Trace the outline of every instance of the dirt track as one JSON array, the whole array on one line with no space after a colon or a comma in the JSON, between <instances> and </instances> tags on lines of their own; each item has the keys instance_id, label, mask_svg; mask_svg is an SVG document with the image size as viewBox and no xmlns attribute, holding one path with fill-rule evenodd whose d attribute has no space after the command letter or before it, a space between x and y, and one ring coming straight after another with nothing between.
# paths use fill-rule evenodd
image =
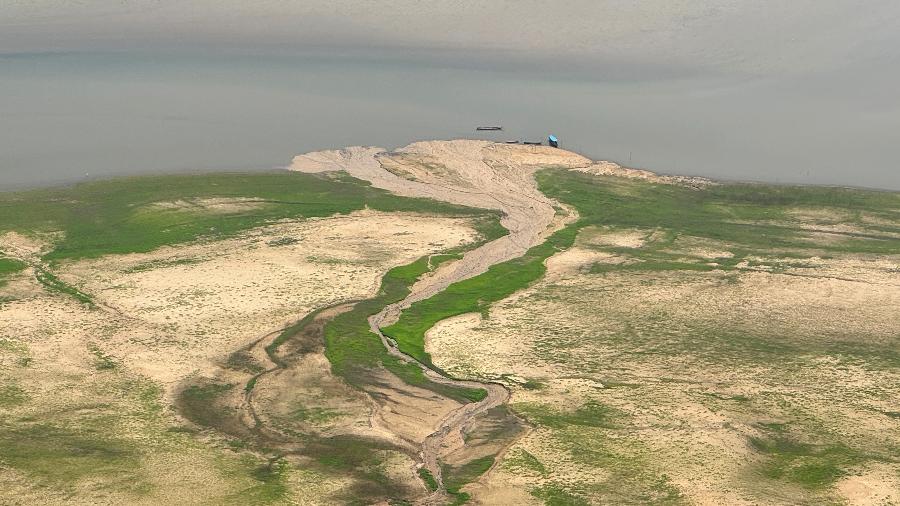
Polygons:
<instances>
[{"instance_id":1,"label":"dirt track","mask_svg":"<svg viewBox=\"0 0 900 506\"><path fill-rule=\"evenodd\" d=\"M341 150L315 152L295 157L291 169L305 172L344 171L375 186L403 196L422 197L474 207L500 210L504 215L502 222L509 234L466 253L462 259L444 265L432 274L418 281L404 300L388 306L369 319L372 330L379 335L391 353L408 361L415 360L403 354L380 332L380 328L394 323L403 310L415 302L429 298L451 284L483 273L491 266L520 256L533 246L541 243L548 235L576 217L573 210L565 210L539 192L533 178L534 171L543 167L587 168L594 163L578 154L548 147L507 145L481 141L457 140L414 143L391 154L375 147L352 147ZM460 430L475 417L506 402L509 392L499 384L479 383L449 379L426 368L426 373L435 381L459 386L484 388L489 393L483 401L464 405L448 413L422 444L421 459L441 485L442 481L438 457L463 444Z\"/></svg>"}]
</instances>

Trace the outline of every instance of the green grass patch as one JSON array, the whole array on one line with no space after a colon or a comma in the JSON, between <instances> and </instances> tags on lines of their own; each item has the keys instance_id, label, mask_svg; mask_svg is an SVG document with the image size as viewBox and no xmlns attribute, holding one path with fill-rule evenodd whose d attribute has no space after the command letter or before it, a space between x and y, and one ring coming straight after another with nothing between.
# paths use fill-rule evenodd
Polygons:
<instances>
[{"instance_id":1,"label":"green grass patch","mask_svg":"<svg viewBox=\"0 0 900 506\"><path fill-rule=\"evenodd\" d=\"M422 467L418 469L418 474L419 476L425 484L428 490L432 492L436 491L438 489L438 485L437 481L430 471L426 467Z\"/></svg>"},{"instance_id":2,"label":"green grass patch","mask_svg":"<svg viewBox=\"0 0 900 506\"><path fill-rule=\"evenodd\" d=\"M284 459L279 458L269 462L254 469L250 475L259 483L245 491L242 495L252 503L267 503L276 501L282 499L287 495L288 489L284 479L289 465Z\"/></svg>"},{"instance_id":3,"label":"green grass patch","mask_svg":"<svg viewBox=\"0 0 900 506\"><path fill-rule=\"evenodd\" d=\"M433 367L431 359L424 349L424 333L441 320L458 315L473 312L484 312L493 303L503 299L541 277L546 270L543 262L551 255L568 247L574 242L576 229L569 227L555 233L544 243L530 249L521 257L492 266L485 273L453 284L443 291L428 299L415 303L403 312L400 318L395 324L381 329L385 334L396 341L400 350L425 364Z\"/></svg>"},{"instance_id":4,"label":"green grass patch","mask_svg":"<svg viewBox=\"0 0 900 506\"><path fill-rule=\"evenodd\" d=\"M531 403L517 403L511 406L515 411L532 422L542 426L559 429L571 426L578 426L604 428L617 428L616 419L620 416L617 411L596 401L589 401L570 412L562 412L541 404Z\"/></svg>"},{"instance_id":5,"label":"green grass patch","mask_svg":"<svg viewBox=\"0 0 900 506\"><path fill-rule=\"evenodd\" d=\"M778 431L772 437L750 437L749 441L754 450L766 456L767 460L760 469L763 476L771 479L795 483L810 489L821 489L829 486L848 473L851 468L865 460L858 452L841 444L811 444L798 441Z\"/></svg>"},{"instance_id":6,"label":"green grass patch","mask_svg":"<svg viewBox=\"0 0 900 506\"><path fill-rule=\"evenodd\" d=\"M621 437L622 431L629 429L626 415L595 401L589 401L569 412L534 403L516 403L511 408L540 428L549 429L549 436L553 441L553 447L561 451L560 455L578 465L604 470L605 479L590 483L576 484L555 480L566 476L557 476L553 468L540 465L526 455L512 455L514 466L508 468L526 475L539 473L550 481L532 490L532 494L548 504L585 504L586 499L606 504L677 504L683 501L679 492L669 481L667 477L659 473L633 441Z\"/></svg>"},{"instance_id":7,"label":"green grass patch","mask_svg":"<svg viewBox=\"0 0 900 506\"><path fill-rule=\"evenodd\" d=\"M140 456L130 445L101 431L85 429L77 430L48 423L36 423L31 425L18 424L14 426L0 424L0 457L5 465L46 482L56 485L68 486L83 480L113 480L116 486L141 493L146 485L138 477L141 469Z\"/></svg>"},{"instance_id":8,"label":"green grass patch","mask_svg":"<svg viewBox=\"0 0 900 506\"><path fill-rule=\"evenodd\" d=\"M535 456L526 450L520 448L509 452L504 459L502 464L504 468L519 474L535 474L544 477L548 476L548 471L544 464Z\"/></svg>"},{"instance_id":9,"label":"green grass patch","mask_svg":"<svg viewBox=\"0 0 900 506\"><path fill-rule=\"evenodd\" d=\"M69 296L95 310L96 306L90 296L82 292L75 287L68 284L61 280L54 274L42 268L36 268L36 278L48 291Z\"/></svg>"},{"instance_id":10,"label":"green grass patch","mask_svg":"<svg viewBox=\"0 0 900 506\"><path fill-rule=\"evenodd\" d=\"M25 391L15 384L6 384L4 385L0 385L0 408L9 408L21 405L28 401L29 397ZM0 459L2 459L2 455L0 455Z\"/></svg>"},{"instance_id":11,"label":"green grass patch","mask_svg":"<svg viewBox=\"0 0 900 506\"><path fill-rule=\"evenodd\" d=\"M826 187L747 184L721 184L698 190L672 185L655 184L641 181L549 169L538 172L536 178L543 193L575 207L581 215L577 227L589 225L645 229L655 229L718 241L753 251L768 252L773 248L794 249L814 249L861 253L884 253L900 250L900 240L871 230L863 235L848 235L847 240L834 243L817 243L810 240L788 220L788 211L800 208L837 210L853 215L865 214L900 223L900 217L895 210L900 208L900 193ZM888 227L885 232L900 232L899 226Z\"/></svg>"},{"instance_id":12,"label":"green grass patch","mask_svg":"<svg viewBox=\"0 0 900 506\"><path fill-rule=\"evenodd\" d=\"M369 328L368 317L380 311L384 306L401 300L410 293L409 287L429 269L427 256L409 264L391 269L382 279L381 290L376 297L358 302L352 310L338 315L326 324L324 329L325 353L331 364L334 373L347 379L351 384L360 385L368 380L370 370L381 365L409 384L424 387L441 394L465 402L482 400L487 394L483 389L458 388L431 382L417 365L404 362L388 353L381 341Z\"/></svg>"},{"instance_id":13,"label":"green grass patch","mask_svg":"<svg viewBox=\"0 0 900 506\"><path fill-rule=\"evenodd\" d=\"M291 465L282 458L274 458L262 464L256 457L247 456L242 459L240 469L232 478L250 479L247 487L237 493L225 498L225 502L229 504L260 504L283 503L287 498L289 490L286 480Z\"/></svg>"},{"instance_id":14,"label":"green grass patch","mask_svg":"<svg viewBox=\"0 0 900 506\"><path fill-rule=\"evenodd\" d=\"M290 412L291 418L297 421L316 423L324 423L344 415L344 413L340 411L328 408L298 406Z\"/></svg>"},{"instance_id":15,"label":"green grass patch","mask_svg":"<svg viewBox=\"0 0 900 506\"><path fill-rule=\"evenodd\" d=\"M589 506L591 503L580 496L573 493L565 486L559 483L551 482L532 489L531 495L543 501L546 506Z\"/></svg>"},{"instance_id":16,"label":"green grass patch","mask_svg":"<svg viewBox=\"0 0 900 506\"><path fill-rule=\"evenodd\" d=\"M585 226L607 226L663 230L663 237L645 251L629 249L629 253L643 256L638 262L615 265L597 264L591 268L594 273L617 271L707 271L732 267L740 259L722 259L721 265L709 265L707 261L688 262L661 251L672 244L679 235L689 235L732 244L744 251L769 252L772 248L815 249L874 253L900 250L900 240L885 235L877 239L860 237L830 244L813 243L794 227L772 223L772 219L786 219L786 212L799 206L830 207L884 214L887 205L900 206L900 194L831 188L803 187L785 187L740 184L715 186L699 191L678 186L656 184L549 169L539 172L536 177L542 192L575 207L581 216L577 222L551 236L545 243L531 249L522 257L492 266L487 272L452 285L432 298L415 303L403 313L395 324L381 330L396 341L401 351L432 367L431 358L424 349L424 334L440 320L470 312L486 312L490 305L529 285L545 273L544 260L556 252L571 246L578 231Z\"/></svg>"},{"instance_id":17,"label":"green grass patch","mask_svg":"<svg viewBox=\"0 0 900 506\"><path fill-rule=\"evenodd\" d=\"M470 495L459 490L464 486L477 479L486 472L493 466L495 460L495 456L486 456L471 461L459 467L453 467L446 465L442 466L443 481L445 488L449 494L456 496L456 499L453 504L462 504L468 501Z\"/></svg>"},{"instance_id":18,"label":"green grass patch","mask_svg":"<svg viewBox=\"0 0 900 506\"><path fill-rule=\"evenodd\" d=\"M181 412L186 418L200 425L215 428L222 418L221 410L215 404L218 398L234 388L235 384L215 383L200 385L192 385L182 391L179 397Z\"/></svg>"},{"instance_id":19,"label":"green grass patch","mask_svg":"<svg viewBox=\"0 0 900 506\"><path fill-rule=\"evenodd\" d=\"M460 253L455 253L453 254L444 254L432 255L429 260L431 268L435 269L444 263L455 260L461 259L464 256Z\"/></svg>"},{"instance_id":20,"label":"green grass patch","mask_svg":"<svg viewBox=\"0 0 900 506\"><path fill-rule=\"evenodd\" d=\"M104 352L98 347L92 344L88 346L89 351L95 356L94 367L99 371L104 371L116 369L118 365L114 358Z\"/></svg>"},{"instance_id":21,"label":"green grass patch","mask_svg":"<svg viewBox=\"0 0 900 506\"><path fill-rule=\"evenodd\" d=\"M279 348L290 339L295 336L313 321L313 319L325 308L321 308L308 314L300 320L284 329L271 343L264 348L266 353L272 361L280 366L284 367L286 364L282 358L278 355ZM241 360L239 358L235 360Z\"/></svg>"},{"instance_id":22,"label":"green grass patch","mask_svg":"<svg viewBox=\"0 0 900 506\"><path fill-rule=\"evenodd\" d=\"M44 257L49 260L92 258L104 255L151 251L161 246L183 243L201 238L220 239L277 220L288 218L321 217L347 213L367 207L381 211L431 212L470 216L491 216L477 224L487 233L493 233L499 214L423 199L398 197L347 175L335 174L327 176L280 171L267 173L218 173L214 174L149 176L106 180L65 187L0 193L0 230L64 232L63 239ZM194 203L213 198L250 199L256 204L252 207L238 207L229 212L209 211L199 205L171 206L154 204L178 202Z\"/></svg>"},{"instance_id":23,"label":"green grass patch","mask_svg":"<svg viewBox=\"0 0 900 506\"><path fill-rule=\"evenodd\" d=\"M596 263L591 266L590 272L595 273L618 272L627 271L634 272L685 271L683 270L696 271L712 271L721 267L708 265L705 263L696 263L669 261L638 261L640 262L615 264L607 263Z\"/></svg>"},{"instance_id":24,"label":"green grass patch","mask_svg":"<svg viewBox=\"0 0 900 506\"><path fill-rule=\"evenodd\" d=\"M244 391L247 393L251 392L254 389L257 382L259 378L259 376L254 376L245 384Z\"/></svg>"},{"instance_id":25,"label":"green grass patch","mask_svg":"<svg viewBox=\"0 0 900 506\"><path fill-rule=\"evenodd\" d=\"M23 270L27 267L27 264L18 260L4 257L0 257L0 287L6 284L8 277Z\"/></svg>"}]
</instances>

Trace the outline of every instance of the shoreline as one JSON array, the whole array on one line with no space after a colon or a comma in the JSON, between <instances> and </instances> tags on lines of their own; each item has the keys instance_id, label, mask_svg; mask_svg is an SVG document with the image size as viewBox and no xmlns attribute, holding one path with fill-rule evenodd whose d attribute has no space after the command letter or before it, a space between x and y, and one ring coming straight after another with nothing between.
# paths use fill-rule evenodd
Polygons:
<instances>
[{"instance_id":1,"label":"shoreline","mask_svg":"<svg viewBox=\"0 0 900 506\"><path fill-rule=\"evenodd\" d=\"M102 174L95 176L56 179L39 183L22 183L0 184L0 194L21 193L32 191L62 189L80 185L115 180L150 178L173 176L199 176L215 174L256 174L275 173L290 170L288 163L268 166L260 166L239 168L234 167L166 170L140 170L132 173L114 174ZM596 160L577 151L561 148L563 150L583 156L597 163L609 162L625 169L648 172L655 176L670 178L698 179L707 180L713 184L758 185L784 187L816 187L894 193L900 192L900 185L896 188L873 187L847 184L794 182L790 181L771 181L748 179L732 179L693 173L673 173L657 171L650 168L630 166L615 160ZM354 146L344 146L342 147L325 147L321 150L335 149L340 150ZM483 140L485 139L457 138L447 140ZM402 145L387 151L391 152L404 146ZM499 141L487 141L499 144L506 144ZM307 151L314 152L319 150Z\"/></svg>"}]
</instances>

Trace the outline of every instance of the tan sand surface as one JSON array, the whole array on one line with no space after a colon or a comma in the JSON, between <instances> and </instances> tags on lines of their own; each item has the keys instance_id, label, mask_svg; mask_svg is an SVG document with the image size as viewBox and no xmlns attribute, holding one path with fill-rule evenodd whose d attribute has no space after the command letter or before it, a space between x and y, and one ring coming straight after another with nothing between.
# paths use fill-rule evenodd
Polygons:
<instances>
[{"instance_id":1,"label":"tan sand surface","mask_svg":"<svg viewBox=\"0 0 900 506\"><path fill-rule=\"evenodd\" d=\"M898 372L849 364L838 355L798 368L706 356L707 350L662 353L653 351L652 340L645 348L622 348L614 338L634 325L663 342L675 333L685 332L682 322L711 333L736 326L749 336L790 336L791 342L810 347L832 342L879 343L899 334L900 280L896 256L876 257L850 254L802 260L754 256L757 261L809 264L778 270L755 268L727 277L725 272L689 273L677 272L588 274L589 266L609 253L587 249L594 246L641 247L639 231L586 229L573 248L547 259L548 273L540 282L494 305L487 318L471 313L441 321L428 332L426 348L438 365L455 376L504 382L512 391L511 406L532 405L565 413L589 401L598 401L624 414L629 421L620 430L586 429L581 437L605 441L604 451L647 467L630 475L663 475L692 504L779 504L843 498L853 504L892 504L900 471L896 464L859 469L860 475L844 478L832 489L809 496L809 491L771 484L763 495L754 485L760 463L747 438L760 435L758 423L813 419L810 426L877 449L900 439L900 422L878 413L896 411ZM627 489L632 484L606 472L616 467L592 467L572 457L568 440L577 430L539 427L510 448L511 456L525 449L549 470L543 475L501 467L467 489L498 501L507 493L510 499L521 490L561 483L594 490L609 503L616 487ZM683 254L713 258L731 255L725 244L685 237L674 242ZM524 378L542 383L539 389L524 388ZM771 487L781 487L777 501Z\"/></svg>"},{"instance_id":2,"label":"tan sand surface","mask_svg":"<svg viewBox=\"0 0 900 506\"><path fill-rule=\"evenodd\" d=\"M477 238L468 219L411 214L362 211L347 216L283 222L249 231L231 239L167 247L148 253L121 255L64 263L54 267L60 278L92 297L101 307L93 311L64 294L47 292L28 269L2 290L18 299L0 305L0 379L23 390L25 403L4 408L8 421L27 431L35 419L91 435L96 430L141 456L138 465L122 476L144 492L136 492L102 474L96 483L77 481L77 491L64 492L40 477L24 477L8 466L0 468L0 482L12 484L0 493L0 503L15 497L38 503L142 504L231 503L229 496L254 485L246 455L222 449L223 442L215 436L200 438L187 432L170 432L167 428L181 424L170 405L175 389L184 378L211 371L234 350L299 318L311 310L341 301L373 296L382 275L392 266L405 264L427 254L462 245ZM297 486L295 500L302 504L328 504L327 493L343 490L352 482L293 468L286 479ZM2 236L3 251L34 263L48 243L16 234ZM328 372L328 362L319 361L320 374ZM150 406L160 393L164 399L158 408Z\"/></svg>"}]
</instances>

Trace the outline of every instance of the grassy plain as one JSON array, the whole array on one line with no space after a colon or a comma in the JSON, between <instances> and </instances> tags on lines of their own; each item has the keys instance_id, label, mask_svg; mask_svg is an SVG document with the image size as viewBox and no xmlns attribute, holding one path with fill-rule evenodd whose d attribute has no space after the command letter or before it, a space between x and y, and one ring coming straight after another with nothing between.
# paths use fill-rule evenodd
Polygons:
<instances>
[{"instance_id":1,"label":"grassy plain","mask_svg":"<svg viewBox=\"0 0 900 506\"><path fill-rule=\"evenodd\" d=\"M543 172L538 177L543 192L575 207L581 216L578 222L556 233L543 244L533 248L522 257L493 266L486 273L453 285L434 297L417 303L405 311L397 323L384 329L385 334L396 340L401 350L428 365L433 365L424 348L425 332L440 320L465 313L483 312L493 303L539 279L545 271L544 261L551 255L572 245L578 230L588 226L611 226L642 229L655 228L666 234L664 240L641 250L641 261L615 265L595 265L594 270L615 269L652 271L665 270L693 270L706 271L731 267L749 255L787 248L798 250L823 249L829 252L884 253L900 251L900 237L893 235L891 226L869 224L865 231L838 232L844 240L831 244L818 245L789 225L776 222L786 218L785 211L801 206L817 208L839 208L853 214L845 224L858 222L864 212L868 219L881 220L888 224L897 219L897 194L828 187L783 187L759 185L721 185L698 191L679 186L643 183L636 181L617 182L614 190L595 184L596 176L574 173ZM728 243L734 248L729 259L721 259L719 264L685 261L676 254L663 250L678 234Z\"/></svg>"},{"instance_id":2,"label":"grassy plain","mask_svg":"<svg viewBox=\"0 0 900 506\"><path fill-rule=\"evenodd\" d=\"M900 194L847 189L716 184L700 189L548 169L537 176L541 191L577 209L581 218L523 255L414 305L386 333L417 360L455 375L505 382L513 391L511 408L534 428L507 452L461 459L443 468L444 485L460 504L471 497L520 504L660 503L799 504L900 502L900 400L896 386L900 383ZM369 427L365 403L345 386L395 388L385 378L398 377L422 403L443 396L460 403L483 399L484 390L451 388L430 382L420 369L391 357L368 326L367 317L408 294L415 279L471 247L475 235L486 241L503 233L495 214L425 200L397 198L350 177L273 173L150 177L97 182L62 188L0 194L0 409L0 488L8 499L45 503L350 503L364 497L394 498L397 483L426 491L436 486L435 476L411 470L409 457L388 446L336 431L336 426ZM306 446L305 458L259 447L212 430L223 418L214 401L255 392L261 396L259 417ZM284 320L349 299L361 301L321 326L322 353L295 353L316 314L290 326ZM188 424L173 410L173 393L186 378L202 378L219 367L236 375L187 387ZM243 348L260 330L286 327L258 356ZM278 381L257 378L268 367L272 364L297 367ZM497 415L497 424L462 434L490 441L507 419ZM43 246L23 255L19 235ZM397 404L394 421L407 416Z\"/></svg>"},{"instance_id":3,"label":"grassy plain","mask_svg":"<svg viewBox=\"0 0 900 506\"><path fill-rule=\"evenodd\" d=\"M552 505L608 503L815 504L829 503L886 504L900 500L900 421L891 415L898 399L900 327L895 308L900 306L900 194L850 189L731 184L696 189L637 180L550 170L537 174L542 192L576 208L581 218L569 230L577 235L570 249L547 258L544 278L501 288L509 296L458 306L420 304L417 316L408 320L409 341L449 374L506 382L513 390L512 408L536 428L505 455L497 471L465 490L496 501L503 497ZM423 340L427 322L472 312L440 322ZM517 495L521 489L530 490L530 499Z\"/></svg>"},{"instance_id":4,"label":"grassy plain","mask_svg":"<svg viewBox=\"0 0 900 506\"><path fill-rule=\"evenodd\" d=\"M454 257L475 239L498 235L497 214L425 200L396 197L353 178L284 173L145 177L95 182L66 187L0 194L0 420L0 502L174 504L343 503L367 495L360 483L386 488L386 477L405 464L392 453L352 438L334 439L319 449L320 462L300 464L296 457L279 458L220 433L186 422L182 415L204 418L214 426L218 412L176 413L173 394L185 379L213 369L219 361L256 373L261 372L258 357L230 353L286 320L341 300L375 298L380 303L400 297L418 274ZM431 385L421 373L390 359L376 335L367 332L365 310L346 320L346 335L333 334L334 368L353 380L351 360L371 359L368 349L401 377L466 401L484 393ZM299 404L290 410L297 423L322 424L344 412ZM186 391L186 396L208 401L227 391L244 391L244 385L221 383ZM383 275L383 291L375 293Z\"/></svg>"},{"instance_id":5,"label":"grassy plain","mask_svg":"<svg viewBox=\"0 0 900 506\"><path fill-rule=\"evenodd\" d=\"M486 212L425 199L399 198L346 175L319 176L294 172L281 171L269 173L219 173L215 174L151 176L115 179L79 184L67 187L0 193L0 233L11 230L33 233L54 233L62 236L45 256L47 260L93 258L108 254L147 252L162 246L187 242L201 237L216 240L281 219L321 217L347 213L365 208L390 212L427 212L452 213L472 216ZM483 226L497 229L496 220L485 220Z\"/></svg>"}]
</instances>

